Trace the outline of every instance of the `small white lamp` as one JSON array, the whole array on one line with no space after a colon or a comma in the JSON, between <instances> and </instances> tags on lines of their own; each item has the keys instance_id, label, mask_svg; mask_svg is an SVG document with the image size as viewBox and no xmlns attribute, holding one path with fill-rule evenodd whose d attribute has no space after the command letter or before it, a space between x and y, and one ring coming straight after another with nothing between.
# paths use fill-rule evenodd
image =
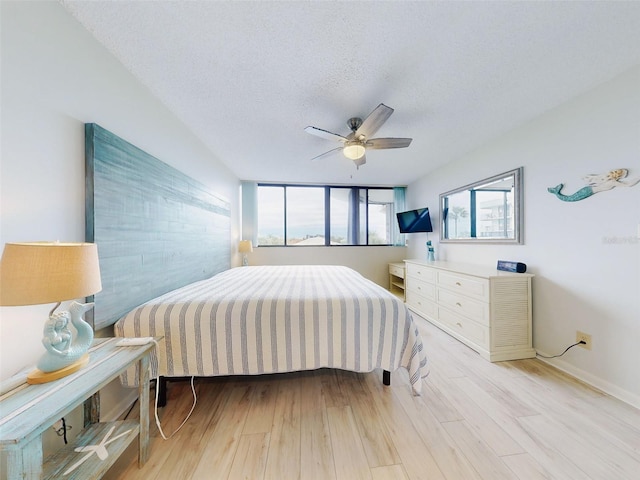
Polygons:
<instances>
[{"instance_id":1,"label":"small white lamp","mask_svg":"<svg viewBox=\"0 0 640 480\"><path fill-rule=\"evenodd\" d=\"M86 297L98 293L102 289L97 248L95 244L85 243L32 242L34 243L6 243L0 263L0 306L20 306L52 303L56 302L45 325L42 342L47 352L37 362L37 369L28 375L27 380L30 384L46 383L66 376L84 367L90 361L87 352L93 341L93 328L83 320L82 315L93 307L93 303L82 304L73 301L68 312L54 313L63 301ZM70 323L76 330L75 336L70 327Z\"/></svg>"},{"instance_id":2,"label":"small white lamp","mask_svg":"<svg viewBox=\"0 0 640 480\"><path fill-rule=\"evenodd\" d=\"M248 255L247 254L253 251L252 241L248 240L241 240L239 243L239 249L238 247L239 252L243 254L243 266L248 266L249 264L248 259Z\"/></svg>"}]
</instances>

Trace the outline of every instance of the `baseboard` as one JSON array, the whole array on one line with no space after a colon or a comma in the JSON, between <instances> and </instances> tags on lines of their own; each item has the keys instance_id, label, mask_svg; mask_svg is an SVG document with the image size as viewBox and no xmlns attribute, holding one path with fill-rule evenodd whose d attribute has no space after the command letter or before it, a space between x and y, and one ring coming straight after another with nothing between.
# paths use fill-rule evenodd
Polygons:
<instances>
[{"instance_id":1,"label":"baseboard","mask_svg":"<svg viewBox=\"0 0 640 480\"><path fill-rule=\"evenodd\" d=\"M640 396L634 394L587 372L572 365L565 361L554 359L553 360L537 357L540 360L602 391L607 394L612 396L636 408L640 409ZM539 355L551 356L550 355L538 350Z\"/></svg>"}]
</instances>

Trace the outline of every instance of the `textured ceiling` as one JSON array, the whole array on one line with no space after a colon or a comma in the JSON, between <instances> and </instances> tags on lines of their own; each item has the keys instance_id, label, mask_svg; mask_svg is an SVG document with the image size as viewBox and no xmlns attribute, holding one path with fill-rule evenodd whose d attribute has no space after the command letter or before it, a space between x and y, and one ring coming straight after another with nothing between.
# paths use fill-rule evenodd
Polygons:
<instances>
[{"instance_id":1,"label":"textured ceiling","mask_svg":"<svg viewBox=\"0 0 640 480\"><path fill-rule=\"evenodd\" d=\"M394 185L406 184L515 127L640 63L640 2L408 2L266 1L256 2L200 1L60 1L125 67L197 135L240 179L283 182ZM364 117L382 102L396 110L375 137L413 137L413 143L406 149L368 151L366 164L360 169L340 154L313 163L309 159L340 145L305 133L308 124L346 136L349 117Z\"/></svg>"}]
</instances>

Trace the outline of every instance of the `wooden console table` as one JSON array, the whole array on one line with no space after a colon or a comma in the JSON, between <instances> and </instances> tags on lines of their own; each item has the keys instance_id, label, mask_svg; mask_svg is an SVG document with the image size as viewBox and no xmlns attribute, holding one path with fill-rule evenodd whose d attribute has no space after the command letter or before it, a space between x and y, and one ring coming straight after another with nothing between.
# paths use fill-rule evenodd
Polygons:
<instances>
[{"instance_id":1,"label":"wooden console table","mask_svg":"<svg viewBox=\"0 0 640 480\"><path fill-rule=\"evenodd\" d=\"M139 466L148 460L149 429L149 355L155 346L153 342L145 345L132 347L116 347L117 339L105 339L96 339L90 352L90 362L86 367L73 374L53 382L37 385L22 385L0 397L0 448L6 455L6 476L7 480L22 479L96 479L101 477L135 438L139 438ZM92 424L81 433L75 441L43 460L42 433L117 377L126 369L137 364L140 373L139 392L140 417L138 421L130 420Z\"/></svg>"}]
</instances>

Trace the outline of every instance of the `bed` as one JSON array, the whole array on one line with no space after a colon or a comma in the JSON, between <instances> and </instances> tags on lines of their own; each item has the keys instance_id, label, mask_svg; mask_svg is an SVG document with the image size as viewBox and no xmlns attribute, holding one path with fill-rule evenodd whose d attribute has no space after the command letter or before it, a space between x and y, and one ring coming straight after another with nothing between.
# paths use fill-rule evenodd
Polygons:
<instances>
[{"instance_id":1,"label":"bed","mask_svg":"<svg viewBox=\"0 0 640 480\"><path fill-rule=\"evenodd\" d=\"M98 244L103 290L92 299L96 304L89 318L96 330L112 328L117 336L163 336L156 360L152 361L153 375L159 374L161 379L190 376L210 376L263 374L329 367L362 372L383 368L385 385L389 383L389 373L401 367L408 369L412 389L417 395L421 390L421 380L426 374L426 359L420 336L404 303L383 288L350 269L341 266L231 267L231 214L229 202L198 182L96 124L85 124L86 174L86 240ZM129 372L122 378L125 385L136 384L136 372Z\"/></svg>"},{"instance_id":2,"label":"bed","mask_svg":"<svg viewBox=\"0 0 640 480\"><path fill-rule=\"evenodd\" d=\"M426 376L426 359L421 338L410 314L402 301L378 285L366 279L352 269L342 266L297 265L293 266L259 266L234 268L158 297L134 309L115 324L116 336L163 336L152 376L159 374L163 377L249 375L310 370L326 367L359 372L368 372L378 368L391 372L401 367L407 368L413 392L420 394L422 378ZM126 385L135 386L135 373L131 371L122 379Z\"/></svg>"}]
</instances>

